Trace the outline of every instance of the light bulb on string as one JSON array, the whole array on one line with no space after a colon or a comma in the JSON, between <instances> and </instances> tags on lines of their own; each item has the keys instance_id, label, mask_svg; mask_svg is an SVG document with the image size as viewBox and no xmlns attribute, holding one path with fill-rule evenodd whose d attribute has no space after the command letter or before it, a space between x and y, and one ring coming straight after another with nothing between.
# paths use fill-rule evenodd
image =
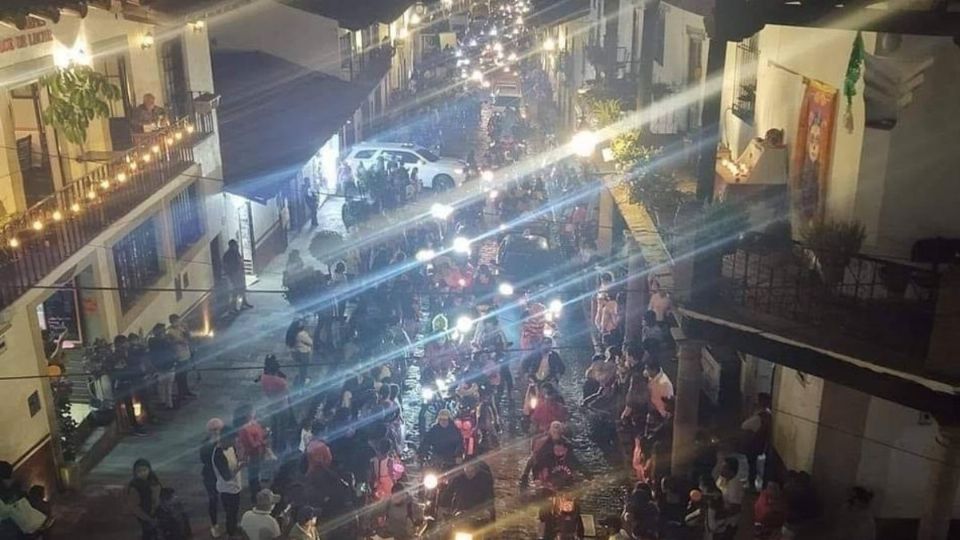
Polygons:
<instances>
[{"instance_id":1,"label":"light bulb on string","mask_svg":"<svg viewBox=\"0 0 960 540\"><path fill-rule=\"evenodd\" d=\"M179 141L180 140L182 139L183 135L183 133L179 131L177 131L174 135L175 140Z\"/></svg>"},{"instance_id":2,"label":"light bulb on string","mask_svg":"<svg viewBox=\"0 0 960 540\"><path fill-rule=\"evenodd\" d=\"M19 247L20 243L18 239L15 237L9 240L9 245L11 248L15 248Z\"/></svg>"},{"instance_id":3,"label":"light bulb on string","mask_svg":"<svg viewBox=\"0 0 960 540\"><path fill-rule=\"evenodd\" d=\"M118 183L124 183L127 179L127 175L123 172L119 172L116 176L116 179Z\"/></svg>"},{"instance_id":4,"label":"light bulb on string","mask_svg":"<svg viewBox=\"0 0 960 540\"><path fill-rule=\"evenodd\" d=\"M131 171L135 171L136 170L138 166L136 162L135 161L131 161L133 162L130 162L129 167Z\"/></svg>"},{"instance_id":5,"label":"light bulb on string","mask_svg":"<svg viewBox=\"0 0 960 540\"><path fill-rule=\"evenodd\" d=\"M144 153L141 158L144 163L149 163L151 160L151 155L148 153Z\"/></svg>"},{"instance_id":6,"label":"light bulb on string","mask_svg":"<svg viewBox=\"0 0 960 540\"><path fill-rule=\"evenodd\" d=\"M168 136L167 138L166 136L165 143L169 146L170 146L174 144L174 140L173 137Z\"/></svg>"},{"instance_id":7,"label":"light bulb on string","mask_svg":"<svg viewBox=\"0 0 960 540\"><path fill-rule=\"evenodd\" d=\"M110 186L110 184L108 180L105 179L100 182L100 187L105 190L107 190Z\"/></svg>"},{"instance_id":8,"label":"light bulb on string","mask_svg":"<svg viewBox=\"0 0 960 540\"><path fill-rule=\"evenodd\" d=\"M63 217L62 213L58 210L52 213L52 219L56 222L60 222L63 218Z\"/></svg>"},{"instance_id":9,"label":"light bulb on string","mask_svg":"<svg viewBox=\"0 0 960 540\"><path fill-rule=\"evenodd\" d=\"M160 146L155 144L151 147L151 151L155 154L159 154L161 149Z\"/></svg>"},{"instance_id":10,"label":"light bulb on string","mask_svg":"<svg viewBox=\"0 0 960 540\"><path fill-rule=\"evenodd\" d=\"M91 189L87 194L87 198L91 200L92 200L96 199L96 195L97 197L95 190Z\"/></svg>"},{"instance_id":11,"label":"light bulb on string","mask_svg":"<svg viewBox=\"0 0 960 540\"><path fill-rule=\"evenodd\" d=\"M39 220L35 220L32 224L32 228L36 231L41 231L44 227L44 226L43 222Z\"/></svg>"},{"instance_id":12,"label":"light bulb on string","mask_svg":"<svg viewBox=\"0 0 960 540\"><path fill-rule=\"evenodd\" d=\"M195 129L195 127L191 124L187 124L185 127L186 132L189 134L190 134L194 133Z\"/></svg>"},{"instance_id":13,"label":"light bulb on string","mask_svg":"<svg viewBox=\"0 0 960 540\"><path fill-rule=\"evenodd\" d=\"M81 206L77 203L73 203L70 208L72 212L77 213L79 213L81 209Z\"/></svg>"}]
</instances>

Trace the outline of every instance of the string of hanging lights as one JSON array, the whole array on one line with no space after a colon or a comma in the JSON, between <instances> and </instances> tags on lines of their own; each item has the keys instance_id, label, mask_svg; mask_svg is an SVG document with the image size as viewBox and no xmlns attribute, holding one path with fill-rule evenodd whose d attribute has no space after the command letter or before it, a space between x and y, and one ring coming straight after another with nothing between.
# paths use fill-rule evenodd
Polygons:
<instances>
[{"instance_id":1,"label":"string of hanging lights","mask_svg":"<svg viewBox=\"0 0 960 540\"><path fill-rule=\"evenodd\" d=\"M61 204L55 208L41 209L42 201L26 212L29 216L32 210L39 214L8 223L0 233L0 237L6 237L6 246L15 249L23 245L23 239L29 234L40 233L52 224L60 224L72 218L76 218L88 207L101 203L105 195L116 192L140 175L149 172L147 166L155 160L163 161L163 156L177 150L183 144L191 142L197 128L190 122L182 119L176 123L163 129L149 142L143 143L130 151L121 159L87 175L52 195L48 199L55 199ZM100 175L103 171L113 169L96 183L92 182L87 186L82 185L86 179ZM72 198L68 196L58 197L60 193L71 191L77 192L79 187L79 192ZM76 199L86 199L83 203Z\"/></svg>"}]
</instances>

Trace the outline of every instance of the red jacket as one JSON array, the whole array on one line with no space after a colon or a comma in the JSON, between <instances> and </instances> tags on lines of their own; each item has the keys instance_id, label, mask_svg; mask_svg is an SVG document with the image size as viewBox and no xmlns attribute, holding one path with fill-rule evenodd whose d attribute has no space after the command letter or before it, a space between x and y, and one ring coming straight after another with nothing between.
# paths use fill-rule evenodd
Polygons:
<instances>
[{"instance_id":1,"label":"red jacket","mask_svg":"<svg viewBox=\"0 0 960 540\"><path fill-rule=\"evenodd\" d=\"M266 432L262 426L256 421L250 421L241 428L237 434L237 445L242 454L245 459L255 458L264 456L268 445Z\"/></svg>"}]
</instances>

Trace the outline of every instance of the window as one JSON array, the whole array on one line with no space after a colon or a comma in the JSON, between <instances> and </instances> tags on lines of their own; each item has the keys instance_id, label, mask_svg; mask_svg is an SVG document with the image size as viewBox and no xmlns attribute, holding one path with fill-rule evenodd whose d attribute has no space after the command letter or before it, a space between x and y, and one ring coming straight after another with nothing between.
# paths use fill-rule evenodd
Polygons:
<instances>
[{"instance_id":1,"label":"window","mask_svg":"<svg viewBox=\"0 0 960 540\"><path fill-rule=\"evenodd\" d=\"M372 158L375 152L374 150L358 150L353 156L354 159L368 159Z\"/></svg>"},{"instance_id":2,"label":"window","mask_svg":"<svg viewBox=\"0 0 960 540\"><path fill-rule=\"evenodd\" d=\"M409 152L399 151L393 151L388 153L391 157L395 159L399 159L402 163L407 164L414 164L419 162L421 160L414 154Z\"/></svg>"},{"instance_id":3,"label":"window","mask_svg":"<svg viewBox=\"0 0 960 540\"><path fill-rule=\"evenodd\" d=\"M154 283L162 274L155 222L154 218L150 218L114 245L113 251L121 309L126 312L145 293L144 288L148 287Z\"/></svg>"},{"instance_id":4,"label":"window","mask_svg":"<svg viewBox=\"0 0 960 540\"><path fill-rule=\"evenodd\" d=\"M197 198L196 183L189 186L174 197L170 206L173 228L173 233L176 256L180 256L202 237L204 230Z\"/></svg>"},{"instance_id":5,"label":"window","mask_svg":"<svg viewBox=\"0 0 960 540\"><path fill-rule=\"evenodd\" d=\"M352 33L348 32L339 36L339 41L341 64L341 69L348 71L350 71L352 66Z\"/></svg>"},{"instance_id":6,"label":"window","mask_svg":"<svg viewBox=\"0 0 960 540\"><path fill-rule=\"evenodd\" d=\"M435 162L439 160L437 156L430 151L426 149L418 149L418 153L428 162Z\"/></svg>"},{"instance_id":7,"label":"window","mask_svg":"<svg viewBox=\"0 0 960 540\"><path fill-rule=\"evenodd\" d=\"M746 123L753 124L754 118L757 84L757 67L759 54L756 34L738 44L736 51L736 61L734 67L735 95L732 105L732 112Z\"/></svg>"}]
</instances>

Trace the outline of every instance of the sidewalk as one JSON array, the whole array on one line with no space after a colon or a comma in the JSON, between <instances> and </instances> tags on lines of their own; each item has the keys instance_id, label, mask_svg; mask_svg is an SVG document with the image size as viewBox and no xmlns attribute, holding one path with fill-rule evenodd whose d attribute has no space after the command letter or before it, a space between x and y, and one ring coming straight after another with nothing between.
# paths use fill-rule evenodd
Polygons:
<instances>
[{"instance_id":1,"label":"sidewalk","mask_svg":"<svg viewBox=\"0 0 960 540\"><path fill-rule=\"evenodd\" d=\"M289 360L283 334L295 314L281 294L256 294L260 291L280 289L286 255L282 254L272 261L249 291L249 300L256 308L241 313L225 328L220 328L214 338L198 345L198 366L205 369L232 368L227 371L203 371L199 384L191 374L191 385L198 397L170 415L164 424L149 427L148 435L144 437L123 436L118 444L83 480L80 492L65 494L55 505L58 520L54 530L57 538L112 540L128 540L139 537L139 525L125 509L125 490L134 460L144 458L150 461L164 486L174 488L189 514L196 538L207 538L209 526L206 510L206 495L200 476L199 447L205 435L205 426L209 418L216 416L230 423L234 408L241 403L258 401L261 396L259 385L253 381L259 373L265 354L276 354L282 363ZM342 198L330 197L319 210L320 226L312 231L308 226L291 239L288 249L300 249L307 264L319 265L309 254L307 247L314 232L327 229L343 232L340 216ZM245 498L241 508L248 508Z\"/></svg>"}]
</instances>

